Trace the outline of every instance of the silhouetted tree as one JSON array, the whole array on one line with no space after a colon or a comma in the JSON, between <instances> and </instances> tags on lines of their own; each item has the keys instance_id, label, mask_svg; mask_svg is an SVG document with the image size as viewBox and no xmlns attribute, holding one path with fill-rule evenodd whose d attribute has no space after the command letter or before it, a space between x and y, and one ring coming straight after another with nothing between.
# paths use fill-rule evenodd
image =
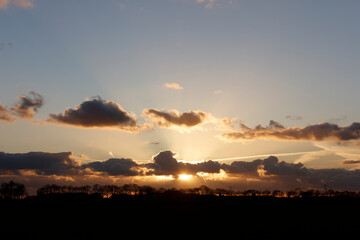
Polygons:
<instances>
[{"instance_id":1,"label":"silhouetted tree","mask_svg":"<svg viewBox=\"0 0 360 240\"><path fill-rule=\"evenodd\" d=\"M287 197L290 198L297 197L298 195L296 191L288 191L287 193Z\"/></svg>"},{"instance_id":2,"label":"silhouetted tree","mask_svg":"<svg viewBox=\"0 0 360 240\"><path fill-rule=\"evenodd\" d=\"M273 190L272 195L275 197L283 197L284 195L284 193L282 191L278 190Z\"/></svg>"},{"instance_id":3,"label":"silhouetted tree","mask_svg":"<svg viewBox=\"0 0 360 240\"><path fill-rule=\"evenodd\" d=\"M200 186L199 190L199 194L202 195L211 195L213 194L213 190L208 187L204 185Z\"/></svg>"},{"instance_id":4,"label":"silhouetted tree","mask_svg":"<svg viewBox=\"0 0 360 240\"><path fill-rule=\"evenodd\" d=\"M305 198L312 197L316 197L320 196L320 192L317 190L312 189L310 190L301 192L301 196Z\"/></svg>"},{"instance_id":5,"label":"silhouetted tree","mask_svg":"<svg viewBox=\"0 0 360 240\"><path fill-rule=\"evenodd\" d=\"M260 192L256 190L250 189L243 192L244 197L245 196L256 196L260 194Z\"/></svg>"},{"instance_id":6,"label":"silhouetted tree","mask_svg":"<svg viewBox=\"0 0 360 240\"><path fill-rule=\"evenodd\" d=\"M0 189L0 195L2 198L11 199L21 199L26 197L27 195L26 189L24 185L19 183L15 183L14 181L11 181L7 183L2 183Z\"/></svg>"},{"instance_id":7,"label":"silhouetted tree","mask_svg":"<svg viewBox=\"0 0 360 240\"><path fill-rule=\"evenodd\" d=\"M261 195L264 196L270 196L271 194L272 193L268 190L265 190L261 192Z\"/></svg>"},{"instance_id":8,"label":"silhouetted tree","mask_svg":"<svg viewBox=\"0 0 360 240\"><path fill-rule=\"evenodd\" d=\"M140 188L140 192L138 192L142 195L148 194L152 194L156 192L155 188L154 188L150 186L143 186L141 187Z\"/></svg>"}]
</instances>

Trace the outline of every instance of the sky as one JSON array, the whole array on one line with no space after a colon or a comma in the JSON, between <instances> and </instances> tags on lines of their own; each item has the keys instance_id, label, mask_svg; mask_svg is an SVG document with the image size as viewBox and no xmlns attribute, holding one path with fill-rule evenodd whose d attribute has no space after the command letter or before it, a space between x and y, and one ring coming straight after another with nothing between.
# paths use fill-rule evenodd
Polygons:
<instances>
[{"instance_id":1,"label":"sky","mask_svg":"<svg viewBox=\"0 0 360 240\"><path fill-rule=\"evenodd\" d=\"M360 5L359 1L225 0L81 0L77 1L33 0L0 0L0 152L0 180L16 179L34 188L48 182L79 184L101 182L150 184L172 186L208 185L218 187L233 185L239 188L321 188L325 184L340 190L360 190L360 127L359 96L360 82L360 31L358 27Z\"/></svg>"}]
</instances>

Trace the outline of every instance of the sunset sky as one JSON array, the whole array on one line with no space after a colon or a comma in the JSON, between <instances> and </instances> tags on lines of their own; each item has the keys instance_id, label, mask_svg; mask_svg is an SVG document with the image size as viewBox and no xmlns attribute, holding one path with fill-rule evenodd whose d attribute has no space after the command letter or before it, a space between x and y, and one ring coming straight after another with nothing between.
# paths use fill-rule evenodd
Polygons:
<instances>
[{"instance_id":1,"label":"sunset sky","mask_svg":"<svg viewBox=\"0 0 360 240\"><path fill-rule=\"evenodd\" d=\"M0 153L0 181L13 179L34 188L51 182L64 184L123 183L131 182L178 187L205 185L227 188L231 185L240 189L253 187L258 189L320 188L325 184L335 189L360 190L360 78L360 1L224 0L78 0L0 0Z\"/></svg>"}]
</instances>

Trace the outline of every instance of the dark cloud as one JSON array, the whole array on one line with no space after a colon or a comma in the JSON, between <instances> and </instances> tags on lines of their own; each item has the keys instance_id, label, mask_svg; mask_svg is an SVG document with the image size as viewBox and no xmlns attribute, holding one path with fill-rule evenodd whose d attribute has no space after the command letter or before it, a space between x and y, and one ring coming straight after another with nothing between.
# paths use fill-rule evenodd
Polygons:
<instances>
[{"instance_id":1,"label":"dark cloud","mask_svg":"<svg viewBox=\"0 0 360 240\"><path fill-rule=\"evenodd\" d=\"M152 174L159 175L175 175L179 173L180 169L180 165L179 162L173 157L177 154L170 151L163 151L153 157L153 163L146 164L145 166L150 169L151 169L150 173Z\"/></svg>"},{"instance_id":2,"label":"dark cloud","mask_svg":"<svg viewBox=\"0 0 360 240\"><path fill-rule=\"evenodd\" d=\"M235 161L230 164L223 164L222 167L227 173L234 174L238 174L257 177L262 176L279 176L290 175L295 176L304 175L304 171L306 171L302 163L288 163L283 161L279 162L278 158L274 157L275 156L271 156L263 160L259 159L249 162L245 161Z\"/></svg>"},{"instance_id":3,"label":"dark cloud","mask_svg":"<svg viewBox=\"0 0 360 240\"><path fill-rule=\"evenodd\" d=\"M11 109L14 114L23 118L31 119L34 115L42 106L44 102L43 97L39 94L33 91L29 91L29 96L20 95L19 98L19 102L15 103L13 108Z\"/></svg>"},{"instance_id":4,"label":"dark cloud","mask_svg":"<svg viewBox=\"0 0 360 240\"><path fill-rule=\"evenodd\" d=\"M360 160L345 160L341 163L346 164L360 164Z\"/></svg>"},{"instance_id":5,"label":"dark cloud","mask_svg":"<svg viewBox=\"0 0 360 240\"><path fill-rule=\"evenodd\" d=\"M105 161L101 161L91 162L87 164L82 165L82 167L91 169L94 171L107 173L108 174L114 176L122 175L127 176L135 176L139 174L139 173L140 172L136 171L136 167L139 165L131 159L126 158L116 159L118 158L113 158Z\"/></svg>"},{"instance_id":6,"label":"dark cloud","mask_svg":"<svg viewBox=\"0 0 360 240\"><path fill-rule=\"evenodd\" d=\"M171 175L176 176L180 174L195 174L199 172L214 173L219 173L221 168L220 163L216 162L210 160L194 164L188 163L178 162L175 158L176 153L169 151L163 151L153 157L153 163L145 164L146 167L150 170L148 173L156 175Z\"/></svg>"},{"instance_id":7,"label":"dark cloud","mask_svg":"<svg viewBox=\"0 0 360 240\"><path fill-rule=\"evenodd\" d=\"M74 108L70 108L66 109L64 113L56 114L50 114L50 117L48 121L60 124L64 124L76 126L89 128L98 127L109 127L132 132L141 130L141 126L138 125L136 119L123 109L119 104L112 101L105 101L99 97L95 97L91 99L86 100L79 105Z\"/></svg>"},{"instance_id":8,"label":"dark cloud","mask_svg":"<svg viewBox=\"0 0 360 240\"><path fill-rule=\"evenodd\" d=\"M223 164L222 167L226 172L233 174L237 174L256 175L259 167L264 162L261 160L255 160L251 162L241 161L235 161L230 164Z\"/></svg>"},{"instance_id":9,"label":"dark cloud","mask_svg":"<svg viewBox=\"0 0 360 240\"><path fill-rule=\"evenodd\" d=\"M265 186L270 186L282 189L291 189L299 187L302 188L322 188L325 183L333 189L360 189L360 170L348 170L340 168L336 169L315 169L307 168L301 163L288 163L283 161L279 161L277 157L271 156L268 158L255 160L250 162L236 161L231 164L223 164L222 167L228 174L235 175L245 176L259 183L258 187Z\"/></svg>"},{"instance_id":10,"label":"dark cloud","mask_svg":"<svg viewBox=\"0 0 360 240\"><path fill-rule=\"evenodd\" d=\"M11 114L10 110L6 108L6 107L1 104L0 105L0 121L7 122L11 122L15 121L15 119Z\"/></svg>"},{"instance_id":11,"label":"dark cloud","mask_svg":"<svg viewBox=\"0 0 360 240\"><path fill-rule=\"evenodd\" d=\"M194 164L186 163L183 164L183 167L185 171L191 174L195 174L200 172L209 173L219 173L221 168L222 168L220 163L211 160L207 160L199 163Z\"/></svg>"},{"instance_id":12,"label":"dark cloud","mask_svg":"<svg viewBox=\"0 0 360 240\"><path fill-rule=\"evenodd\" d=\"M260 125L253 129L246 127L244 124L241 130L242 131L226 133L219 135L220 139L233 142L245 140L250 140L262 138L263 139L293 140L320 141L329 140L344 141L358 139L360 139L360 123L354 122L349 126L343 127L339 127L338 125L325 122L326 123L321 123L307 126L303 128L297 127L285 128L280 124L274 121L270 121L269 126L263 127Z\"/></svg>"},{"instance_id":13,"label":"dark cloud","mask_svg":"<svg viewBox=\"0 0 360 240\"><path fill-rule=\"evenodd\" d=\"M42 175L69 175L78 173L79 165L72 157L72 152L53 153L41 152L17 153L8 153L0 152L0 169L3 170L13 171L24 170L34 170L37 174Z\"/></svg>"},{"instance_id":14,"label":"dark cloud","mask_svg":"<svg viewBox=\"0 0 360 240\"><path fill-rule=\"evenodd\" d=\"M175 110L170 111L170 112L162 110L152 109L145 109L143 112L145 115L158 125L162 127L178 126L187 127L193 127L198 125L206 121L210 116L210 114L200 111L193 111L185 112L181 113Z\"/></svg>"}]
</instances>

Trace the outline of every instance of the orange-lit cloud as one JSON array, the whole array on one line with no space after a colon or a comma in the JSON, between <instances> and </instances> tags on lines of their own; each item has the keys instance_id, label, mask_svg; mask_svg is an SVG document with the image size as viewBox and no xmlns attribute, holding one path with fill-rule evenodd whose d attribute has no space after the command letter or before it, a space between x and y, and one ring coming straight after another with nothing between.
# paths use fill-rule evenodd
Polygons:
<instances>
[{"instance_id":1,"label":"orange-lit cloud","mask_svg":"<svg viewBox=\"0 0 360 240\"><path fill-rule=\"evenodd\" d=\"M325 122L326 123L321 123L307 126L302 128L298 127L294 127L286 128L280 124L274 121L270 121L269 126L263 127L260 125L254 128L250 128L244 125L241 125L241 131L238 131L227 133L222 134L218 137L222 140L232 142L242 141L246 140L263 139L291 140L308 141L323 141L327 140L344 141L358 139L360 139L360 123L354 122L350 126L340 127L338 125Z\"/></svg>"},{"instance_id":2,"label":"orange-lit cloud","mask_svg":"<svg viewBox=\"0 0 360 240\"><path fill-rule=\"evenodd\" d=\"M0 9L6 9L10 6L8 5L12 5L23 8L29 8L34 7L34 0L0 0Z\"/></svg>"},{"instance_id":3,"label":"orange-lit cloud","mask_svg":"<svg viewBox=\"0 0 360 240\"><path fill-rule=\"evenodd\" d=\"M183 87L177 83L165 83L164 86L166 88L178 90L183 90Z\"/></svg>"},{"instance_id":4,"label":"orange-lit cloud","mask_svg":"<svg viewBox=\"0 0 360 240\"><path fill-rule=\"evenodd\" d=\"M11 122L15 121L15 119L11 114L10 110L6 108L6 107L1 104L0 105L0 121L7 122Z\"/></svg>"}]
</instances>

